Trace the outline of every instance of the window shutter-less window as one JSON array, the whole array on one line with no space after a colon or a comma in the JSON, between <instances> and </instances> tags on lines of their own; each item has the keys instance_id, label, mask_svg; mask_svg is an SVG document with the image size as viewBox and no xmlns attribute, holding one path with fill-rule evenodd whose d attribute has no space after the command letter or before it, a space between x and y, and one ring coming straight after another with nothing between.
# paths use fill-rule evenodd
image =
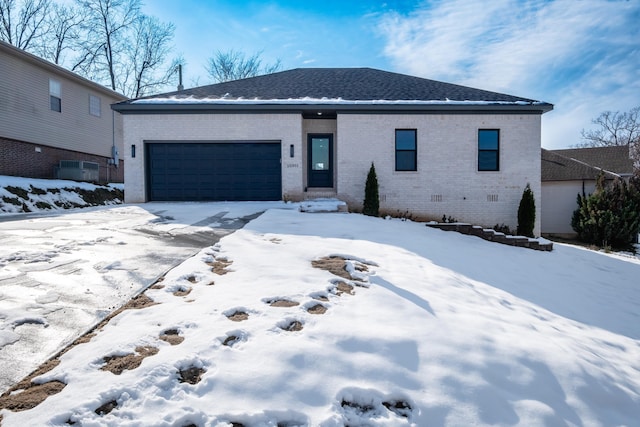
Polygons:
<instances>
[{"instance_id":1,"label":"window shutter-less window","mask_svg":"<svg viewBox=\"0 0 640 427\"><path fill-rule=\"evenodd\" d=\"M61 112L61 85L59 81L53 79L49 79L50 104L50 108L52 111Z\"/></svg>"},{"instance_id":2,"label":"window shutter-less window","mask_svg":"<svg viewBox=\"0 0 640 427\"><path fill-rule=\"evenodd\" d=\"M396 129L395 134L395 171L417 171L417 131L414 129Z\"/></svg>"},{"instance_id":3,"label":"window shutter-less window","mask_svg":"<svg viewBox=\"0 0 640 427\"><path fill-rule=\"evenodd\" d=\"M499 129L480 129L478 132L478 171L499 171Z\"/></svg>"}]
</instances>

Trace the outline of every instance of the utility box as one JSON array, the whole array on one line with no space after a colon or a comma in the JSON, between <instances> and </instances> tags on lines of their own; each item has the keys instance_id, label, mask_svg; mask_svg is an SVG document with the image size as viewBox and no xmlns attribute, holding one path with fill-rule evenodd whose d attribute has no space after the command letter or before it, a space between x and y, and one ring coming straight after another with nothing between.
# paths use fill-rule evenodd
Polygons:
<instances>
[{"instance_id":1,"label":"utility box","mask_svg":"<svg viewBox=\"0 0 640 427\"><path fill-rule=\"evenodd\" d=\"M80 181L95 182L99 182L99 164L95 162L68 160L61 160L57 169L57 178L60 179Z\"/></svg>"}]
</instances>

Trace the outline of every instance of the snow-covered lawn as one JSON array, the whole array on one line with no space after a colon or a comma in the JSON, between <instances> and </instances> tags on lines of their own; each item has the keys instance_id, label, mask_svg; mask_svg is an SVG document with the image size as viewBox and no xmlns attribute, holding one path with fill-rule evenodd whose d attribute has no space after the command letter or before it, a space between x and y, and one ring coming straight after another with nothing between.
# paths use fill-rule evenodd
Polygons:
<instances>
[{"instance_id":1,"label":"snow-covered lawn","mask_svg":"<svg viewBox=\"0 0 640 427\"><path fill-rule=\"evenodd\" d=\"M431 229L417 223L366 217L355 214L324 214L273 209L175 268L145 294L158 304L121 312L85 343L72 347L52 370L36 378L36 383L67 385L30 411L2 411L3 426L47 425L118 426L429 426L512 425L535 426L635 426L640 418L640 265L638 258L604 254L556 243L553 252L542 252L496 244L473 237ZM325 269L340 264L343 258L352 278L341 278Z\"/></svg>"},{"instance_id":2,"label":"snow-covered lawn","mask_svg":"<svg viewBox=\"0 0 640 427\"><path fill-rule=\"evenodd\" d=\"M268 203L193 203L169 204L157 203L51 211L32 214L0 215L0 394L33 370L166 272L203 248L214 244L222 236L245 224L244 217L261 212L268 207L285 206L282 202ZM58 192L52 193L66 201L78 194Z\"/></svg>"}]
</instances>

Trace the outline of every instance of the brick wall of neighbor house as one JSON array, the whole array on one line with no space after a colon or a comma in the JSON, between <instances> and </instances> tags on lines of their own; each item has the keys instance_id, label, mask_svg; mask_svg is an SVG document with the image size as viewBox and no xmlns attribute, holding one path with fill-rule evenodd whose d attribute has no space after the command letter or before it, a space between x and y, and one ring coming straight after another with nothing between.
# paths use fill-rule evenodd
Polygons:
<instances>
[{"instance_id":1,"label":"brick wall of neighbor house","mask_svg":"<svg viewBox=\"0 0 640 427\"><path fill-rule=\"evenodd\" d=\"M573 181L547 181L542 184L542 203L545 207L542 213L542 234L549 235L554 235L560 237L576 237L577 233L571 228L571 221L573 213L578 207L577 200L577 195L582 193L591 194L595 191L595 180L575 180Z\"/></svg>"},{"instance_id":2,"label":"brick wall of neighbor house","mask_svg":"<svg viewBox=\"0 0 640 427\"><path fill-rule=\"evenodd\" d=\"M0 137L0 175L5 175L47 179L56 179L56 168L61 160L74 160L95 162L99 164L99 180L104 183L108 182L119 183L124 182L124 162L120 159L118 168L107 164L107 158L100 156L52 147L24 142Z\"/></svg>"},{"instance_id":3,"label":"brick wall of neighbor house","mask_svg":"<svg viewBox=\"0 0 640 427\"><path fill-rule=\"evenodd\" d=\"M282 153L282 190L284 199L300 199L303 192L302 165L302 145L300 136L302 132L302 117L297 114L222 114L218 115L202 114L181 114L169 115L160 114L156 115L124 115L124 159L127 166L125 172L125 199L127 203L136 203L146 201L144 153L144 140L167 141L281 141ZM131 145L136 145L136 158L131 158ZM294 157L290 158L290 145L294 145Z\"/></svg>"},{"instance_id":4,"label":"brick wall of neighbor house","mask_svg":"<svg viewBox=\"0 0 640 427\"><path fill-rule=\"evenodd\" d=\"M350 207L361 208L363 199L366 176L372 160L375 164L380 188L380 211L395 214L407 212L416 218L440 220L443 215L454 216L457 220L490 227L501 222L515 229L517 223L517 210L525 185L530 182L536 200L536 235L540 234L541 214L541 168L540 164L541 116L536 114L497 114L479 115L451 114L405 115L346 114L338 116L337 171L337 195L347 201ZM500 172L477 172L478 129L500 129ZM417 129L417 172L395 172L395 129Z\"/></svg>"}]
</instances>

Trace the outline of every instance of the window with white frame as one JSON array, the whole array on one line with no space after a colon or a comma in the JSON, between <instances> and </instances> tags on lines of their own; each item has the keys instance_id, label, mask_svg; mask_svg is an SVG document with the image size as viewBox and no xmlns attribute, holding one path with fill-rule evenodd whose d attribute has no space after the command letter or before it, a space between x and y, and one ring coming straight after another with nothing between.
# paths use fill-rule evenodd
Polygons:
<instances>
[{"instance_id":1,"label":"window with white frame","mask_svg":"<svg viewBox=\"0 0 640 427\"><path fill-rule=\"evenodd\" d=\"M52 111L61 112L61 83L58 81L53 79L49 79L50 104L50 108Z\"/></svg>"},{"instance_id":2,"label":"window with white frame","mask_svg":"<svg viewBox=\"0 0 640 427\"><path fill-rule=\"evenodd\" d=\"M89 113L94 116L99 117L101 116L101 98L93 95L89 95Z\"/></svg>"}]
</instances>

